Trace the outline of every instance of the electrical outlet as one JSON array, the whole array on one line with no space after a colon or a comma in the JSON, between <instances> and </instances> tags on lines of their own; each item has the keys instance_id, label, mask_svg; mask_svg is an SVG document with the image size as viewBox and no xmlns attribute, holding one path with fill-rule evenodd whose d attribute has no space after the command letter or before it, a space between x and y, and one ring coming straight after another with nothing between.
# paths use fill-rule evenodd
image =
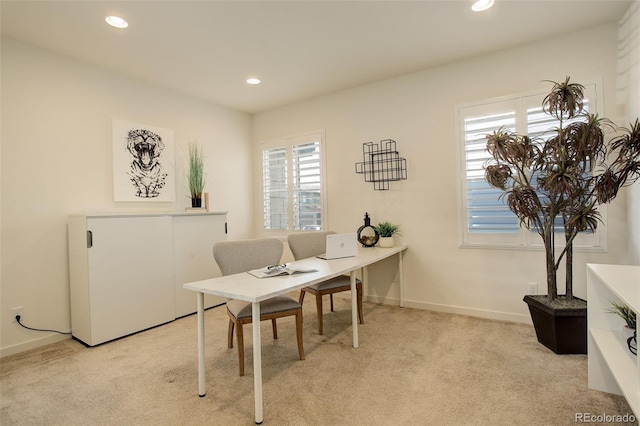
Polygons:
<instances>
[{"instance_id":1,"label":"electrical outlet","mask_svg":"<svg viewBox=\"0 0 640 426\"><path fill-rule=\"evenodd\" d=\"M17 322L16 320L16 316L20 314L21 320L23 316L23 307L15 307L11 309L11 321L13 322Z\"/></svg>"},{"instance_id":2,"label":"electrical outlet","mask_svg":"<svg viewBox=\"0 0 640 426\"><path fill-rule=\"evenodd\" d=\"M537 295L538 293L538 284L536 283L528 283L528 294L531 295Z\"/></svg>"}]
</instances>

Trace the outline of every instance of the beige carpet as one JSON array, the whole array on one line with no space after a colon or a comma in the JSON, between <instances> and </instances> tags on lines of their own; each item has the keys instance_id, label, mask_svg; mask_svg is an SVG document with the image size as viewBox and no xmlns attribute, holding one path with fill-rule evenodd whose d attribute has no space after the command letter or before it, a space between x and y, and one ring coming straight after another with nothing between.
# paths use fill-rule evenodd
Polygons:
<instances>
[{"instance_id":1,"label":"beige carpet","mask_svg":"<svg viewBox=\"0 0 640 426\"><path fill-rule=\"evenodd\" d=\"M587 357L582 355L557 356L537 342L532 326L365 303L365 324L359 327L360 348L351 348L350 301L338 298L335 313L325 313L325 336L318 336L314 302L305 300L304 320L306 361L298 361L293 318L279 320L279 340L271 340L270 324L262 322L265 425L575 425L576 412L597 415L633 414L623 398L587 388ZM122 339L90 349L71 339L1 360L1 425L251 425L254 418L252 349L250 327L246 327L246 376L238 377L237 352L226 348L226 313L224 307L206 311L207 397L198 398L196 320L195 315Z\"/></svg>"}]
</instances>

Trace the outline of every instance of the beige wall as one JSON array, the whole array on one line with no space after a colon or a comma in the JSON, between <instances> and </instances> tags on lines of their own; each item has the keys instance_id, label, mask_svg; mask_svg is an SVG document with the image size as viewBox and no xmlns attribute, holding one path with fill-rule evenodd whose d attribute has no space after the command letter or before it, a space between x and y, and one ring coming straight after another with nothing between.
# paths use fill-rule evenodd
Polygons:
<instances>
[{"instance_id":1,"label":"beige wall","mask_svg":"<svg viewBox=\"0 0 640 426\"><path fill-rule=\"evenodd\" d=\"M314 129L325 129L328 184L328 227L339 232L354 231L361 225L365 211L370 213L373 223L387 220L401 224L402 240L410 246L405 258L406 306L525 322L530 322L526 306L522 301L530 282L538 282L541 294L546 292L543 251L464 249L459 247L457 150L455 111L456 104L549 88L542 80L563 80L567 74L576 82L597 79L604 81L605 115L618 122L623 110L615 103L617 35L617 25L611 25L469 60L333 94L255 115L253 124L254 140L258 142ZM391 191L374 191L372 185L354 172L354 163L362 161L362 143L389 138L396 140L398 151L408 162L408 180L391 184ZM609 253L576 253L574 283L578 296L586 297L586 263L624 263L628 261L627 244L626 203L622 195L609 209ZM385 268L378 268L368 292L370 297L394 303L398 296L397 287L385 284Z\"/></svg>"},{"instance_id":2,"label":"beige wall","mask_svg":"<svg viewBox=\"0 0 640 426\"><path fill-rule=\"evenodd\" d=\"M10 309L22 305L26 323L34 327L69 331L70 319L66 223L68 215L93 212L142 211L181 211L190 203L182 166L187 143L196 139L202 145L206 156L207 191L211 194L212 210L228 211L229 238L249 238L252 228L252 189L250 128L251 119L249 115L174 93L167 90L122 77L104 70L3 38L1 63L2 105L2 209L1 318L1 351L5 355L55 340L57 335L22 330L10 321ZM177 175L175 203L113 203L112 175L112 118L166 128L174 130Z\"/></svg>"}]
</instances>

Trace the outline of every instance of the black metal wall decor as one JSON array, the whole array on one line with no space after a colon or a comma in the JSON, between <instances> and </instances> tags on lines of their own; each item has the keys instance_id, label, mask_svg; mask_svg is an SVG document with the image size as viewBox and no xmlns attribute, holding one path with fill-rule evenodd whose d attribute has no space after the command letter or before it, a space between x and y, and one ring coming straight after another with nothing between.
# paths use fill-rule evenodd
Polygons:
<instances>
[{"instance_id":1,"label":"black metal wall decor","mask_svg":"<svg viewBox=\"0 0 640 426\"><path fill-rule=\"evenodd\" d=\"M363 144L363 161L355 164L356 173L365 175L365 182L373 182L374 186L374 190L389 190L389 181L407 180L407 172L406 159L399 156L396 146L396 142L391 139L381 140L379 144L368 142Z\"/></svg>"}]
</instances>

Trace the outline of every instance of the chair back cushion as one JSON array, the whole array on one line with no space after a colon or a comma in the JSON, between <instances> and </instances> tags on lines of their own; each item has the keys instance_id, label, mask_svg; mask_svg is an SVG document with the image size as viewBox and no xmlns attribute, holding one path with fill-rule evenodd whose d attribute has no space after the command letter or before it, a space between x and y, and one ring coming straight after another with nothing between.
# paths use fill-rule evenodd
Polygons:
<instances>
[{"instance_id":1,"label":"chair back cushion","mask_svg":"<svg viewBox=\"0 0 640 426\"><path fill-rule=\"evenodd\" d=\"M323 254L326 252L326 237L330 234L335 234L335 231L315 231L313 232L304 232L292 234L289 234L287 238L290 249L293 255L296 260L303 259Z\"/></svg>"},{"instance_id":2,"label":"chair back cushion","mask_svg":"<svg viewBox=\"0 0 640 426\"><path fill-rule=\"evenodd\" d=\"M233 274L261 268L271 265L279 264L283 253L283 243L279 239L271 238L228 241L221 241L214 244L213 249L213 256L223 275L229 275Z\"/></svg>"}]
</instances>

